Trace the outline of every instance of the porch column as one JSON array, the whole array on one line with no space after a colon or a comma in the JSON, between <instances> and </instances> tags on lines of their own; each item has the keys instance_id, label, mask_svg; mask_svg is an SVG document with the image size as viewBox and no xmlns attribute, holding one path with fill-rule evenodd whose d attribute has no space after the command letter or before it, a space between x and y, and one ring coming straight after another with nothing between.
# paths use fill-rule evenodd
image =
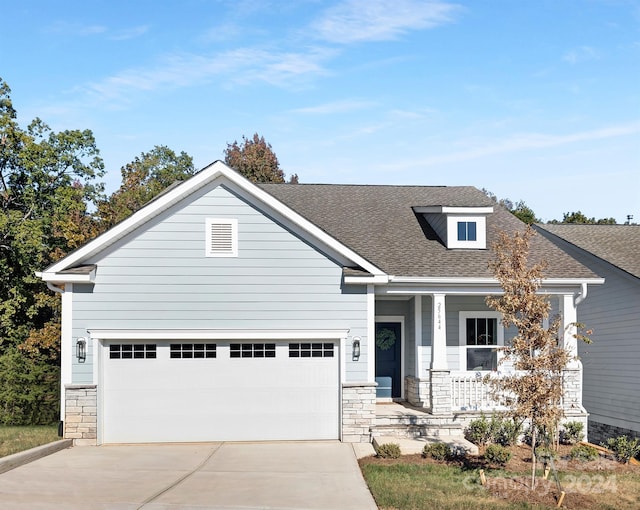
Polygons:
<instances>
[{"instance_id":1,"label":"porch column","mask_svg":"<svg viewBox=\"0 0 640 510\"><path fill-rule=\"evenodd\" d=\"M448 368L446 348L446 319L445 294L434 294L432 297L432 355L430 375L430 389L431 413L435 415L450 415L452 411L452 401L450 375Z\"/></svg>"},{"instance_id":2,"label":"porch column","mask_svg":"<svg viewBox=\"0 0 640 510\"><path fill-rule=\"evenodd\" d=\"M577 340L575 336L577 332L576 321L577 323L577 312L574 295L572 294L565 294L559 297L559 306L562 317L562 332L561 330L562 345L569 353L572 358L568 363L566 368L563 373L563 408L567 419L577 419L586 422L586 412L582 404L582 365L578 358Z\"/></svg>"},{"instance_id":3,"label":"porch column","mask_svg":"<svg viewBox=\"0 0 640 510\"><path fill-rule=\"evenodd\" d=\"M578 356L577 340L575 336L577 333L576 321L577 323L577 311L574 300L574 294L565 294L559 297L559 306L562 317L562 331L560 332L562 340L562 345L569 353L572 358L567 365L567 369L576 369L580 368L580 364L577 358Z\"/></svg>"},{"instance_id":4,"label":"porch column","mask_svg":"<svg viewBox=\"0 0 640 510\"><path fill-rule=\"evenodd\" d=\"M432 297L432 341L431 370L448 370L446 351L446 323L445 294L434 294Z\"/></svg>"},{"instance_id":5,"label":"porch column","mask_svg":"<svg viewBox=\"0 0 640 510\"><path fill-rule=\"evenodd\" d=\"M423 376L422 369L422 296L417 294L414 298L414 322L415 352L415 377L419 379Z\"/></svg>"}]
</instances>

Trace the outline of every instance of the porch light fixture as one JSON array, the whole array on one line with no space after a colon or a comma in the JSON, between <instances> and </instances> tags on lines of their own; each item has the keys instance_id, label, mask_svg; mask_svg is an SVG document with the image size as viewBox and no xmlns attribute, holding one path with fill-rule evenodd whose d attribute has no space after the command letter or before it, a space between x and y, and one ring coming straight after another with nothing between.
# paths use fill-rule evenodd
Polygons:
<instances>
[{"instance_id":1,"label":"porch light fixture","mask_svg":"<svg viewBox=\"0 0 640 510\"><path fill-rule=\"evenodd\" d=\"M77 339L76 346L76 356L79 363L84 363L86 359L86 343L87 345L86 338L82 337Z\"/></svg>"},{"instance_id":2,"label":"porch light fixture","mask_svg":"<svg viewBox=\"0 0 640 510\"><path fill-rule=\"evenodd\" d=\"M352 349L352 360L354 361L358 361L360 356L360 337L355 337L353 338Z\"/></svg>"}]
</instances>

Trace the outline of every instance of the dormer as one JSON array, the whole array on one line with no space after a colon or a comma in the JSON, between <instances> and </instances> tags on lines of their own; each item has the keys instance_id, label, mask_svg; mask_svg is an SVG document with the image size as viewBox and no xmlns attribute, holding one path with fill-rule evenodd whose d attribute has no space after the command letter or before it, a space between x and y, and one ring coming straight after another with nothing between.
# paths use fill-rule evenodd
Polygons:
<instances>
[{"instance_id":1,"label":"dormer","mask_svg":"<svg viewBox=\"0 0 640 510\"><path fill-rule=\"evenodd\" d=\"M492 206L475 207L463 206L424 206L412 208L418 214L422 214L426 220L449 249L486 249L486 217L494 211Z\"/></svg>"}]
</instances>

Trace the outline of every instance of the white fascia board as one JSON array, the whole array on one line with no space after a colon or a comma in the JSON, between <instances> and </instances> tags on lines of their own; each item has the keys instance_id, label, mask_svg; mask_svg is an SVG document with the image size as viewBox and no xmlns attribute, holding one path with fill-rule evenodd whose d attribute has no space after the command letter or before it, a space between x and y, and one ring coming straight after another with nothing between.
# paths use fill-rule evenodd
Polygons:
<instances>
[{"instance_id":1,"label":"white fascia board","mask_svg":"<svg viewBox=\"0 0 640 510\"><path fill-rule=\"evenodd\" d=\"M89 274L62 274L54 273L49 271L36 273L36 276L40 278L45 282L58 283L91 283L95 281L95 274L96 272L94 268Z\"/></svg>"},{"instance_id":2,"label":"white fascia board","mask_svg":"<svg viewBox=\"0 0 640 510\"><path fill-rule=\"evenodd\" d=\"M478 207L463 207L441 206L426 206L422 207L412 207L416 213L426 214L424 213L446 214L483 215L494 213L494 209L492 206Z\"/></svg>"},{"instance_id":3,"label":"white fascia board","mask_svg":"<svg viewBox=\"0 0 640 510\"><path fill-rule=\"evenodd\" d=\"M344 276L344 284L384 284L388 283L389 279L388 275L374 275L370 276Z\"/></svg>"},{"instance_id":4,"label":"white fascia board","mask_svg":"<svg viewBox=\"0 0 640 510\"><path fill-rule=\"evenodd\" d=\"M376 287L376 294L389 296L398 295L403 295L444 293L450 295L498 295L504 293L496 278L472 278L452 277L446 278L432 277L428 278L418 277L390 277L389 285ZM604 279L543 279L538 293L542 294L557 295L581 291L583 285L600 284L604 283Z\"/></svg>"},{"instance_id":5,"label":"white fascia board","mask_svg":"<svg viewBox=\"0 0 640 510\"><path fill-rule=\"evenodd\" d=\"M349 329L323 330L248 330L230 329L206 330L201 329L185 330L137 330L108 329L104 330L89 330L90 337L101 340L336 340L348 337Z\"/></svg>"},{"instance_id":6,"label":"white fascia board","mask_svg":"<svg viewBox=\"0 0 640 510\"><path fill-rule=\"evenodd\" d=\"M220 161L216 161L192 177L160 197L128 218L76 251L47 268L46 273L55 273L67 269L97 253L126 235L194 192L222 176L268 206L284 216L314 237L334 250L372 274L380 275L385 273L356 253L340 243L300 215Z\"/></svg>"}]
</instances>

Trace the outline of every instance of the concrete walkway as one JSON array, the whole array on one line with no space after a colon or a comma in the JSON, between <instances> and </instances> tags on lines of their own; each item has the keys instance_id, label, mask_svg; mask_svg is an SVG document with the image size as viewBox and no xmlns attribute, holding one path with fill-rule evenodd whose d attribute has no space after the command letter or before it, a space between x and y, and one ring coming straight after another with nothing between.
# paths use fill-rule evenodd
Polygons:
<instances>
[{"instance_id":1,"label":"concrete walkway","mask_svg":"<svg viewBox=\"0 0 640 510\"><path fill-rule=\"evenodd\" d=\"M271 443L223 443L147 445L120 445L96 447L78 447L67 449L0 475L0 509L7 510L65 509L164 510L181 508L200 509L342 509L373 510L377 508L361 474L351 445L337 442L277 442Z\"/></svg>"}]
</instances>

